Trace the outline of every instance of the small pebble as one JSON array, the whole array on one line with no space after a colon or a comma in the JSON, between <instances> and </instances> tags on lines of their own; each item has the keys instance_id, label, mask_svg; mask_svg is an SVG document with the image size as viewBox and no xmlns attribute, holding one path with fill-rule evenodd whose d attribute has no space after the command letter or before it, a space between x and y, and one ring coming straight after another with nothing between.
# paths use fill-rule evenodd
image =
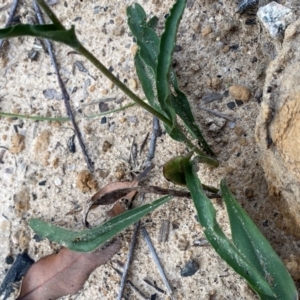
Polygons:
<instances>
[{"instance_id":1,"label":"small pebble","mask_svg":"<svg viewBox=\"0 0 300 300\"><path fill-rule=\"evenodd\" d=\"M114 123L112 123L109 128L109 131L112 132L115 130L115 126L116 127Z\"/></svg>"},{"instance_id":2,"label":"small pebble","mask_svg":"<svg viewBox=\"0 0 300 300\"><path fill-rule=\"evenodd\" d=\"M91 92L94 92L95 90L95 85L91 85L89 88L90 93Z\"/></svg>"},{"instance_id":3,"label":"small pebble","mask_svg":"<svg viewBox=\"0 0 300 300\"><path fill-rule=\"evenodd\" d=\"M116 36L121 36L125 33L125 29L124 26L118 26L113 29L113 34Z\"/></svg>"},{"instance_id":4,"label":"small pebble","mask_svg":"<svg viewBox=\"0 0 300 300\"><path fill-rule=\"evenodd\" d=\"M211 26L208 25L204 27L201 32L202 36L204 37L208 35L212 32L212 30Z\"/></svg>"},{"instance_id":5,"label":"small pebble","mask_svg":"<svg viewBox=\"0 0 300 300\"><path fill-rule=\"evenodd\" d=\"M184 239L181 239L179 240L177 245L179 250L184 251L188 248L189 244L189 243L188 241Z\"/></svg>"},{"instance_id":6,"label":"small pebble","mask_svg":"<svg viewBox=\"0 0 300 300\"><path fill-rule=\"evenodd\" d=\"M105 102L100 102L99 104L99 108L100 112L105 112L109 111L109 107L107 103Z\"/></svg>"},{"instance_id":7,"label":"small pebble","mask_svg":"<svg viewBox=\"0 0 300 300\"><path fill-rule=\"evenodd\" d=\"M62 94L58 92L54 89L47 89L43 91L43 94L46 99L50 100L54 99L58 100L62 100Z\"/></svg>"},{"instance_id":8,"label":"small pebble","mask_svg":"<svg viewBox=\"0 0 300 300\"><path fill-rule=\"evenodd\" d=\"M130 78L128 81L129 88L132 90L136 90L137 88L137 82L134 78Z\"/></svg>"},{"instance_id":9,"label":"small pebble","mask_svg":"<svg viewBox=\"0 0 300 300\"><path fill-rule=\"evenodd\" d=\"M241 100L237 100L235 101L238 107L239 106L240 106L244 104L245 103Z\"/></svg>"},{"instance_id":10,"label":"small pebble","mask_svg":"<svg viewBox=\"0 0 300 300\"><path fill-rule=\"evenodd\" d=\"M137 124L137 117L135 116L130 116L127 118L128 122L129 122L133 124Z\"/></svg>"},{"instance_id":11,"label":"small pebble","mask_svg":"<svg viewBox=\"0 0 300 300\"><path fill-rule=\"evenodd\" d=\"M260 88L258 88L255 93L254 98L259 102L257 103L261 103L261 99L263 95L263 90Z\"/></svg>"},{"instance_id":12,"label":"small pebble","mask_svg":"<svg viewBox=\"0 0 300 300\"><path fill-rule=\"evenodd\" d=\"M104 141L103 146L102 144L102 148L103 152L106 152L111 148L112 144L107 141Z\"/></svg>"},{"instance_id":13,"label":"small pebble","mask_svg":"<svg viewBox=\"0 0 300 300\"><path fill-rule=\"evenodd\" d=\"M232 101L233 102L229 102L228 101L227 106L229 109L234 109L236 107L236 103Z\"/></svg>"},{"instance_id":14,"label":"small pebble","mask_svg":"<svg viewBox=\"0 0 300 300\"><path fill-rule=\"evenodd\" d=\"M260 7L257 13L257 17L268 31L271 37L278 39L283 38L284 32L287 26L292 23L295 19L295 15L291 9L273 1L272 2L262 7Z\"/></svg>"},{"instance_id":15,"label":"small pebble","mask_svg":"<svg viewBox=\"0 0 300 300\"><path fill-rule=\"evenodd\" d=\"M229 93L234 99L244 101L248 101L250 97L251 93L249 89L247 87L239 85L234 85L229 88Z\"/></svg>"},{"instance_id":16,"label":"small pebble","mask_svg":"<svg viewBox=\"0 0 300 300\"><path fill-rule=\"evenodd\" d=\"M62 179L58 178L57 177L54 181L54 184L57 186L61 186L63 182Z\"/></svg>"},{"instance_id":17,"label":"small pebble","mask_svg":"<svg viewBox=\"0 0 300 300\"><path fill-rule=\"evenodd\" d=\"M107 118L106 117L102 117L101 122L101 124L105 124L107 122Z\"/></svg>"},{"instance_id":18,"label":"small pebble","mask_svg":"<svg viewBox=\"0 0 300 300\"><path fill-rule=\"evenodd\" d=\"M235 122L231 122L229 125L229 128L233 129L234 127L235 129L236 123Z\"/></svg>"},{"instance_id":19,"label":"small pebble","mask_svg":"<svg viewBox=\"0 0 300 300\"><path fill-rule=\"evenodd\" d=\"M253 189L249 188L246 188L245 191L245 196L248 198L252 198L254 196L254 192Z\"/></svg>"},{"instance_id":20,"label":"small pebble","mask_svg":"<svg viewBox=\"0 0 300 300\"><path fill-rule=\"evenodd\" d=\"M194 275L198 270L199 268L199 264L194 260L189 260L183 268L182 268L180 273L182 277L186 277Z\"/></svg>"},{"instance_id":21,"label":"small pebble","mask_svg":"<svg viewBox=\"0 0 300 300\"><path fill-rule=\"evenodd\" d=\"M18 154L19 153L25 149L25 136L17 133L16 134L12 136L11 143L11 145L9 151L14 154Z\"/></svg>"},{"instance_id":22,"label":"small pebble","mask_svg":"<svg viewBox=\"0 0 300 300\"><path fill-rule=\"evenodd\" d=\"M47 181L45 180L44 181L40 181L38 184L40 185L38 186L45 186Z\"/></svg>"},{"instance_id":23,"label":"small pebble","mask_svg":"<svg viewBox=\"0 0 300 300\"><path fill-rule=\"evenodd\" d=\"M14 262L14 258L10 255L5 258L5 263L9 265L13 263Z\"/></svg>"},{"instance_id":24,"label":"small pebble","mask_svg":"<svg viewBox=\"0 0 300 300\"><path fill-rule=\"evenodd\" d=\"M33 236L33 239L37 242L39 242L43 240L43 238L42 238L36 234Z\"/></svg>"}]
</instances>

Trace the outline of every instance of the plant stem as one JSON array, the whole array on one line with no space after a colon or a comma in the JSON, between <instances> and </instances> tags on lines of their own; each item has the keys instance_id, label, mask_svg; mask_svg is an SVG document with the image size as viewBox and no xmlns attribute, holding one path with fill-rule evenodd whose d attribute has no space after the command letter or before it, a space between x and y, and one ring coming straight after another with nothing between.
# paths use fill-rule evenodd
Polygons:
<instances>
[{"instance_id":1,"label":"plant stem","mask_svg":"<svg viewBox=\"0 0 300 300\"><path fill-rule=\"evenodd\" d=\"M46 117L37 116L21 115L17 114L9 113L0 112L0 116L7 117L17 118L24 119L28 119L40 121L53 121L64 122L69 121L71 120L67 117L56 117L58 118Z\"/></svg>"},{"instance_id":2,"label":"plant stem","mask_svg":"<svg viewBox=\"0 0 300 300\"><path fill-rule=\"evenodd\" d=\"M167 126L171 129L174 125L173 122L155 109L146 103L134 93L124 84L105 67L95 56L91 53L77 40L76 47L74 45L73 47L76 51L82 55L87 59L102 73L109 79L118 87L130 98L136 103L163 122ZM186 137L184 143L191 149L195 149L195 151L200 157L200 161L208 164L214 167L218 167L218 161L208 156L202 151L198 148ZM43 0L36 0L40 5L55 25L60 29L65 29L63 25L59 21L55 14L51 10Z\"/></svg>"},{"instance_id":3,"label":"plant stem","mask_svg":"<svg viewBox=\"0 0 300 300\"><path fill-rule=\"evenodd\" d=\"M172 127L172 122L167 118L156 110L146 103L135 94L125 85L106 68L99 60L82 45L80 45L76 50L86 58L98 69L109 79L118 87L130 98L143 108L166 124L167 126Z\"/></svg>"},{"instance_id":4,"label":"plant stem","mask_svg":"<svg viewBox=\"0 0 300 300\"><path fill-rule=\"evenodd\" d=\"M126 105L120 108L119 108L105 112L97 114L91 115L86 116L86 118L93 118L102 116L116 112L118 112L126 109L135 105L137 103L130 103Z\"/></svg>"},{"instance_id":5,"label":"plant stem","mask_svg":"<svg viewBox=\"0 0 300 300\"><path fill-rule=\"evenodd\" d=\"M54 13L48 6L45 2L44 0L34 0L34 2L37 2L39 6L43 9L46 14L57 28L61 30L66 30L65 28L59 20Z\"/></svg>"},{"instance_id":6,"label":"plant stem","mask_svg":"<svg viewBox=\"0 0 300 300\"><path fill-rule=\"evenodd\" d=\"M199 162L208 164L209 165L213 167L217 167L219 166L219 162L215 159L208 156L191 142L186 136L184 141L183 141L189 149L190 149L196 152L199 156Z\"/></svg>"}]
</instances>

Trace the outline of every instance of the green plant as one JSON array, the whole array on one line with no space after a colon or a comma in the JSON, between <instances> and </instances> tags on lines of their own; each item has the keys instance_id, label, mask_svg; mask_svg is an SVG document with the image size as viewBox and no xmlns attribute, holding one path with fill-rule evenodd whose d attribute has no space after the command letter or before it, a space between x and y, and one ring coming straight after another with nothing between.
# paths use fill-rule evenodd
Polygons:
<instances>
[{"instance_id":1,"label":"green plant","mask_svg":"<svg viewBox=\"0 0 300 300\"><path fill-rule=\"evenodd\" d=\"M67 45L71 47L86 58L129 97L137 104L162 121L167 131L172 138L178 141L184 142L189 148L194 150L198 155L201 161L214 167L218 167L218 161L206 154L196 146L192 142L185 134L177 122L176 117L176 113L181 117L194 137L197 137L202 146L208 154L213 155L212 151L204 139L200 130L195 123L189 104L184 94L179 90L174 72L169 72L170 68L171 58L175 42L177 28L184 10L185 5L185 1L178 1L172 9L171 16L166 23L166 29L160 40L161 48L164 50L157 54L158 41L158 37L150 26L154 22L145 24L145 14L139 5L135 5L131 6L132 10L128 9L129 19L132 20L131 24L143 24L146 32L152 29L152 36L145 39L139 36L138 43L143 42L141 49L142 54L136 56L137 69L138 75L141 80L144 91L149 103L148 104L136 95L116 77L91 53L81 44L76 35L74 25L68 31L60 22L43 0L37 0L37 2L42 8L54 24L36 25L22 24L0 30L0 39L5 38L11 38L21 36L33 36L47 39L59 42ZM148 75L140 69L144 66L149 66L152 70L156 69L156 61L158 61L157 66L157 76L153 78L151 84L156 86L152 89L145 85L144 81L149 79L144 77ZM150 47L147 48L147 43L153 45L153 49L152 57L148 56ZM170 82L176 93L176 95L171 93ZM155 93L155 97L150 96L150 92ZM148 52L148 55L143 55L144 51ZM153 99L157 96L158 102ZM149 58L144 61L145 57Z\"/></svg>"},{"instance_id":2,"label":"green plant","mask_svg":"<svg viewBox=\"0 0 300 300\"><path fill-rule=\"evenodd\" d=\"M136 103L160 119L171 137L186 144L191 150L197 154L197 160L217 167L218 162L206 154L192 143L177 122L176 116L180 117L193 138L197 138L207 153L213 155L212 151L204 139L200 130L196 124L187 99L184 93L179 89L176 76L171 67L171 59L176 37L177 29L185 7L186 0L177 0L170 12L166 22L164 33L159 38L154 29L156 17L147 21L145 12L140 5L134 4L127 9L129 27L136 38L139 49L135 57L136 70L149 104L145 102L134 94L96 59L77 39L74 28L66 30L43 0L36 0L52 21L52 25L20 25L0 30L0 38L9 38L28 35L49 39L63 43L73 48L89 60L118 87ZM176 169L176 180L181 184L186 184L192 196L198 215L200 224L203 226L205 235L218 254L239 274L246 279L253 290L258 294L261 299L297 299L297 292L293 282L285 267L273 249L230 192L224 180L221 183L221 189L228 213L232 235L232 241L227 238L218 224L215 217L216 213L212 204L203 191L201 183L193 169L193 162L190 154L185 157L176 158L167 164L165 171L172 181L172 172L168 168ZM40 236L62 244L75 251L91 251L166 202L170 200L171 196L167 196L126 212L94 228L77 232L61 228L38 219L31 219L28 224Z\"/></svg>"}]
</instances>

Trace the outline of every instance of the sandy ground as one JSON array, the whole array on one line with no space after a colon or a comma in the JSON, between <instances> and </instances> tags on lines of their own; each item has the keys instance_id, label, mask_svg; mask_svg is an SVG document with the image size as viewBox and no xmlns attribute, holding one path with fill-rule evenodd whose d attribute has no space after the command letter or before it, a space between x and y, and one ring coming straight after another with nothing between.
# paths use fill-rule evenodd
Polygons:
<instances>
[{"instance_id":1,"label":"sandy ground","mask_svg":"<svg viewBox=\"0 0 300 300\"><path fill-rule=\"evenodd\" d=\"M272 42L258 23L255 16L248 13L241 15L235 13L237 5L234 1L189 0L179 30L174 65L181 86L188 96L197 120L220 161L220 167L213 170L205 166L200 165L199 176L204 184L218 186L220 179L225 176L237 198L283 259L290 259L291 255L299 256L300 239L293 230L282 225L279 206L280 198L269 198L267 184L259 164L259 157L254 138L255 121L260 108L261 92L264 82L264 70L276 54ZM76 153L70 153L67 142L74 134L71 123L64 123L0 118L0 146L6 148L0 167L0 213L1 242L0 249L0 281L9 267L5 262L6 257L26 250L35 261L59 248L46 240L37 242L27 224L29 217L38 217L69 228L81 229L81 211L94 191L84 192L77 188L76 182L79 172L87 168L78 144L75 138ZM108 104L109 109L116 109L131 102L89 63L78 55L70 54L71 49L54 43L61 73L71 97L71 103L88 152L95 165L94 179L99 187L113 181L131 179L131 172L139 170L147 155L148 143L134 165L128 163L133 140L139 148L152 126L152 116L136 106L106 116L106 121L101 117L89 119L84 116L99 113L99 105L93 103L106 98L113 98ZM243 280L219 258L210 246L199 246L194 242L205 237L195 218L196 213L191 201L187 199L174 199L160 209L143 219L168 278L175 291L175 299L241 299L258 299ZM143 97L134 69L133 56L135 44L126 24L125 8L134 1L79 1L59 1L53 8L66 27L75 24L78 37L88 49L137 93ZM9 41L1 58L0 97L0 111L53 117L66 116L57 81L48 56L41 48L37 60L30 60L28 56L35 43L34 38L17 38ZM123 243L121 251L108 263L94 272L78 295L65 297L61 299L115 299L118 293L119 277L111 266L118 266L117 261L125 263L132 232L130 228L120 235ZM129 279L149 297L157 292L157 299L168 299L143 281L155 281L160 288L165 289L141 235L139 234ZM188 152L184 146L172 140L164 133L158 140L153 169L146 182L167 188L173 186L162 177L162 167L167 158ZM148 0L139 2L150 16L158 15L160 29L173 1ZM236 102L227 91L232 84L244 85L251 90L251 99L247 102ZM181 277L180 271L190 259L197 261L200 267L194 276ZM158 243L159 229L164 219L170 220L169 239L164 243ZM227 233L229 229L223 203L219 200L214 200L220 222ZM234 118L235 122L226 121L201 110L200 106L219 111ZM24 23L33 13L24 1L18 14ZM105 216L102 210L98 208L90 217L92 224L100 224ZM277 1L291 8L298 17L300 12L297 0ZM19 149L13 150L13 140L17 132L25 137ZM218 93L223 97L210 103L205 103L204 98L213 92ZM141 299L129 286L126 292L126 299ZM7 11L0 13L0 22L3 27L7 15ZM86 71L79 70L77 61L82 63ZM155 196L146 196L145 202L153 200ZM9 1L1 0L0 6L4 6Z\"/></svg>"}]
</instances>

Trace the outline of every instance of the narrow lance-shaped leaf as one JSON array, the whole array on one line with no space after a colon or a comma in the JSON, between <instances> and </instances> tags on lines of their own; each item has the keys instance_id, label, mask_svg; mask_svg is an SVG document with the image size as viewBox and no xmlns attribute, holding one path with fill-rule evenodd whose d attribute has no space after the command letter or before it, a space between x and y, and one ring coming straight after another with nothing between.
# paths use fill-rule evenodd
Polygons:
<instances>
[{"instance_id":1,"label":"narrow lance-shaped leaf","mask_svg":"<svg viewBox=\"0 0 300 300\"><path fill-rule=\"evenodd\" d=\"M170 14L166 21L165 25L165 29L161 37L158 56L157 60L157 88L158 100L163 110L168 113L173 122L175 121L173 113L172 114L173 109L170 102L169 72L170 70L172 55L175 44L178 26L184 11L186 0L177 0L170 11Z\"/></svg>"},{"instance_id":2,"label":"narrow lance-shaped leaf","mask_svg":"<svg viewBox=\"0 0 300 300\"><path fill-rule=\"evenodd\" d=\"M190 132L194 137L198 139L202 146L208 154L213 155L214 155L214 153L204 138L200 129L197 125L194 118L189 102L186 96L179 88L176 76L174 71L172 70L171 69L170 78L171 84L172 84L176 93L177 94L172 97L171 98L171 103L176 112L183 121L186 126Z\"/></svg>"},{"instance_id":3,"label":"narrow lance-shaped leaf","mask_svg":"<svg viewBox=\"0 0 300 300\"><path fill-rule=\"evenodd\" d=\"M224 179L221 182L221 190L228 213L232 235L233 242L241 254L255 267L271 286L275 294L277 299L295 300L298 299L298 294L292 279L286 268L272 247L254 223L238 203L230 191Z\"/></svg>"},{"instance_id":4,"label":"narrow lance-shaped leaf","mask_svg":"<svg viewBox=\"0 0 300 300\"><path fill-rule=\"evenodd\" d=\"M64 30L58 29L55 25L51 24L43 25L38 25L20 24L15 26L6 28L4 29L0 29L0 39L12 38L22 36L29 36L40 37L51 40L63 43L75 49L77 49L80 45L75 33L75 29L73 25L69 30Z\"/></svg>"},{"instance_id":5,"label":"narrow lance-shaped leaf","mask_svg":"<svg viewBox=\"0 0 300 300\"><path fill-rule=\"evenodd\" d=\"M74 231L65 229L51 224L38 219L33 219L29 220L29 225L40 237L45 238L63 245L73 251L86 252L92 251L128 227L136 222L149 213L170 200L173 196L165 196L148 204L135 208L124 213L109 220L103 224L94 228L80 231Z\"/></svg>"},{"instance_id":6,"label":"narrow lance-shaped leaf","mask_svg":"<svg viewBox=\"0 0 300 300\"><path fill-rule=\"evenodd\" d=\"M205 194L196 173L193 169L192 162L188 162L184 165L184 169L187 185L190 191L196 208L200 223L204 229L204 233L207 239L221 258L225 261L234 269L236 273L240 274L243 278L247 280L252 289L263 299L276 299L274 291L267 281L255 267L236 247L226 236L220 227L216 220L216 212L211 202Z\"/></svg>"},{"instance_id":7,"label":"narrow lance-shaped leaf","mask_svg":"<svg viewBox=\"0 0 300 300\"><path fill-rule=\"evenodd\" d=\"M156 71L157 59L159 43L159 38L153 29L148 24L146 21L146 14L143 7L136 3L126 8L128 9L125 11L127 12L128 22L129 27L132 33L136 39L139 47L140 52L140 56L145 63L152 68L154 72Z\"/></svg>"}]
</instances>

